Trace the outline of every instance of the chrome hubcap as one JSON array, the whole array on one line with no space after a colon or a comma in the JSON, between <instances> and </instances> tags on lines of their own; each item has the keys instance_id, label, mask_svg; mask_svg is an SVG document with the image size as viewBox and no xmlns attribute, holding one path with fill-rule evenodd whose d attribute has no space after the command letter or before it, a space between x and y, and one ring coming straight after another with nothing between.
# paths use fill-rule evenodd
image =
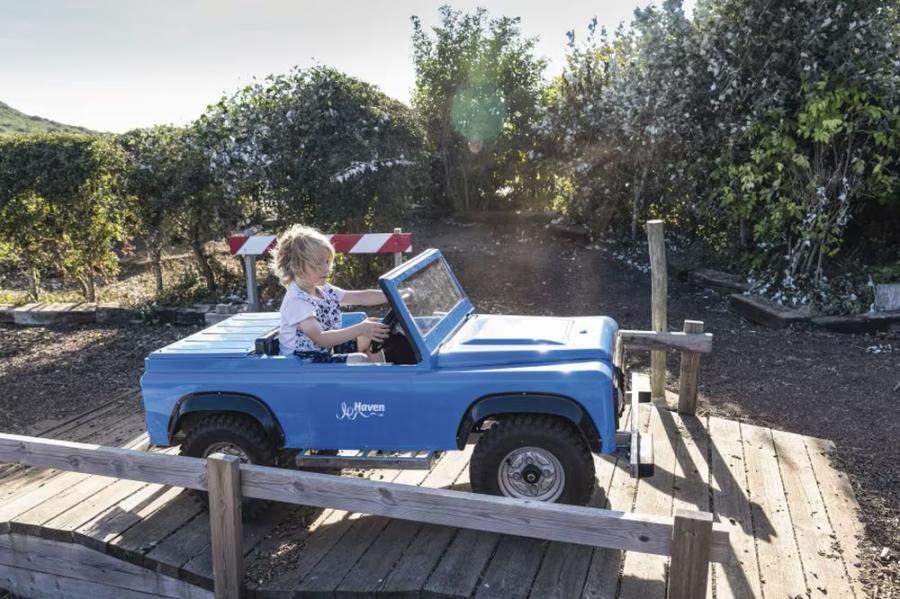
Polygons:
<instances>
[{"instance_id":1,"label":"chrome hubcap","mask_svg":"<svg viewBox=\"0 0 900 599\"><path fill-rule=\"evenodd\" d=\"M246 452L237 445L227 442L218 442L209 446L204 453L203 457L208 457L214 454L219 453L236 457L240 460L241 463L252 463L252 462Z\"/></svg>"},{"instance_id":2,"label":"chrome hubcap","mask_svg":"<svg viewBox=\"0 0 900 599\"><path fill-rule=\"evenodd\" d=\"M524 447L511 451L501 462L498 474L499 487L503 495L510 497L523 498L552 502L557 500L562 494L565 482L565 475L561 464L555 456L545 449L533 447Z\"/></svg>"}]
</instances>

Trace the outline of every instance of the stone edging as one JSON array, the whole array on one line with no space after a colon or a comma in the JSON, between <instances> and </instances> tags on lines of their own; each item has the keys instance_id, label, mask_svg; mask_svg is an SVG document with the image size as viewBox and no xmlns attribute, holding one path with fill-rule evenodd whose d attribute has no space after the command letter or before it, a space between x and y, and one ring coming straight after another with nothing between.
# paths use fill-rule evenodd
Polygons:
<instances>
[{"instance_id":1,"label":"stone edging","mask_svg":"<svg viewBox=\"0 0 900 599\"><path fill-rule=\"evenodd\" d=\"M137 322L158 322L189 326L206 326L219 322L240 311L244 307L225 304L198 304L188 307L153 307L148 311L129 309L113 303L32 303L17 307L9 305L0 305L0 323L13 324L21 326L39 326L69 324L121 324Z\"/></svg>"}]
</instances>

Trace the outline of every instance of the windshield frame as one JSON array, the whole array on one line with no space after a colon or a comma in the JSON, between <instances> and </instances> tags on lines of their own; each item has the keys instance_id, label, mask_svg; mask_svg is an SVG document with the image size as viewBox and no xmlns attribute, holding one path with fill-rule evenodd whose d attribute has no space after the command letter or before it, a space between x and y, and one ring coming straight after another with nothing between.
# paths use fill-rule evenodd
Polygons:
<instances>
[{"instance_id":1,"label":"windshield frame","mask_svg":"<svg viewBox=\"0 0 900 599\"><path fill-rule=\"evenodd\" d=\"M396 267L379 278L379 283L388 300L391 307L398 316L409 339L414 345L420 357L425 360L431 361L438 348L462 323L474 309L458 280L439 250L429 249L412 259ZM422 335L418 327L413 320L412 315L400 296L400 290L405 287L404 282L417 273L436 262L445 270L459 294L460 298L455 305L426 335Z\"/></svg>"}]
</instances>

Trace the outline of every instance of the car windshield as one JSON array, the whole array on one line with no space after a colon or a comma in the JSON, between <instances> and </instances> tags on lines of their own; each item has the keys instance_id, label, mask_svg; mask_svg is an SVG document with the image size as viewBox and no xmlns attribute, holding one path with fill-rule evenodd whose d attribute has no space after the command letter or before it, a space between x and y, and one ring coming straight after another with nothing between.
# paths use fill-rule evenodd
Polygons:
<instances>
[{"instance_id":1,"label":"car windshield","mask_svg":"<svg viewBox=\"0 0 900 599\"><path fill-rule=\"evenodd\" d=\"M449 312L453 309L462 298L461 294L442 260L437 260L405 279L400 287L411 289L411 294L403 293L405 305L423 337L427 335L440 321Z\"/></svg>"}]
</instances>

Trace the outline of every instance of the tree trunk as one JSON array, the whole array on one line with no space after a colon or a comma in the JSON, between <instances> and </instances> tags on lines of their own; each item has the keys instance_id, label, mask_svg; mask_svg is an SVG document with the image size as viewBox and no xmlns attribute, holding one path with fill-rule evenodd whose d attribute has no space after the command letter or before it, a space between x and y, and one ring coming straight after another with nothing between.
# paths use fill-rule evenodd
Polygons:
<instances>
[{"instance_id":1,"label":"tree trunk","mask_svg":"<svg viewBox=\"0 0 900 599\"><path fill-rule=\"evenodd\" d=\"M86 293L86 297L87 301L92 303L96 301L96 294L94 276L93 271L89 270L84 279L84 286Z\"/></svg>"},{"instance_id":2,"label":"tree trunk","mask_svg":"<svg viewBox=\"0 0 900 599\"><path fill-rule=\"evenodd\" d=\"M148 251L151 263L151 269L154 275L157 297L163 293L163 282L161 268L161 253L162 247L153 237L152 240L148 242Z\"/></svg>"},{"instance_id":3,"label":"tree trunk","mask_svg":"<svg viewBox=\"0 0 900 599\"><path fill-rule=\"evenodd\" d=\"M647 172L648 168L644 164L639 181L635 181L633 185L632 215L631 230L631 241L636 244L637 238L638 223L641 209L641 198Z\"/></svg>"},{"instance_id":4,"label":"tree trunk","mask_svg":"<svg viewBox=\"0 0 900 599\"><path fill-rule=\"evenodd\" d=\"M214 273L209 262L209 258L204 251L203 245L197 238L191 239L191 247L206 283L207 289L210 293L215 292L216 288Z\"/></svg>"},{"instance_id":5,"label":"tree trunk","mask_svg":"<svg viewBox=\"0 0 900 599\"><path fill-rule=\"evenodd\" d=\"M40 274L38 270L32 267L28 267L25 271L26 277L28 280L28 288L29 298L35 301L39 301L40 289L39 285L40 281Z\"/></svg>"}]
</instances>

